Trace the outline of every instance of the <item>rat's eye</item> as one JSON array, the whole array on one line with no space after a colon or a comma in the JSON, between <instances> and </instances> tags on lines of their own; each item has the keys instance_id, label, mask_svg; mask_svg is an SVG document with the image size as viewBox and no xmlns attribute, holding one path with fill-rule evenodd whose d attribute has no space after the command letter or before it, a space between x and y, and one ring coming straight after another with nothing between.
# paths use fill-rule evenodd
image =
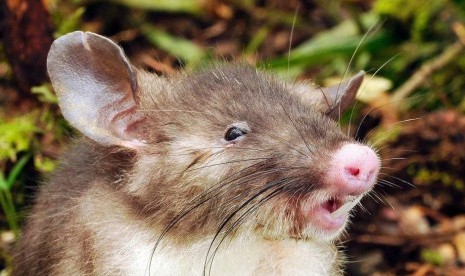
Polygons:
<instances>
[{"instance_id":1,"label":"rat's eye","mask_svg":"<svg viewBox=\"0 0 465 276\"><path fill-rule=\"evenodd\" d=\"M251 129L247 122L241 121L243 122L237 122L230 125L228 127L224 135L224 139L226 142L230 142L230 144L232 144L243 138L247 134L251 132Z\"/></svg>"},{"instance_id":2,"label":"rat's eye","mask_svg":"<svg viewBox=\"0 0 465 276\"><path fill-rule=\"evenodd\" d=\"M232 127L230 127L226 132L224 137L226 141L231 141L235 140L240 137L246 134L247 132L244 130L234 126Z\"/></svg>"}]
</instances>

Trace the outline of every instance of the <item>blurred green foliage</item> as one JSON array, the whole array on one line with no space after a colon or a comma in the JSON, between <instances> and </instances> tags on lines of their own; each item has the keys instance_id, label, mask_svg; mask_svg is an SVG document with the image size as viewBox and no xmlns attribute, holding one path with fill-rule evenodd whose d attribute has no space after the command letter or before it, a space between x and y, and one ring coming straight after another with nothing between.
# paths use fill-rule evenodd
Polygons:
<instances>
[{"instance_id":1,"label":"blurred green foliage","mask_svg":"<svg viewBox=\"0 0 465 276\"><path fill-rule=\"evenodd\" d=\"M422 260L428 263L439 266L443 265L445 262L444 258L437 250L433 249L423 249L421 252L421 256Z\"/></svg>"},{"instance_id":2,"label":"blurred green foliage","mask_svg":"<svg viewBox=\"0 0 465 276\"><path fill-rule=\"evenodd\" d=\"M131 8L136 8L146 10L160 11L164 11L176 13L185 13L197 15L201 13L204 7L204 2L200 0L159 0L155 1L145 0L111 0L111 1L122 4Z\"/></svg>"},{"instance_id":3,"label":"blurred green foliage","mask_svg":"<svg viewBox=\"0 0 465 276\"><path fill-rule=\"evenodd\" d=\"M465 185L464 180L455 176L450 174L449 172L437 170L433 170L422 167L424 168L415 169L411 172L414 176L414 182L420 184L427 185L431 183L441 183L446 186L450 186L458 190L462 191L465 189Z\"/></svg>"},{"instance_id":4,"label":"blurred green foliage","mask_svg":"<svg viewBox=\"0 0 465 276\"><path fill-rule=\"evenodd\" d=\"M412 1L398 0L377 0L373 7L374 11L382 15L386 15L396 19L402 22L410 25L410 31L413 41L421 42L423 39L424 34L435 18L438 13L445 8L446 0L438 0L420 1L416 0Z\"/></svg>"},{"instance_id":5,"label":"blurred green foliage","mask_svg":"<svg viewBox=\"0 0 465 276\"><path fill-rule=\"evenodd\" d=\"M16 161L19 152L24 152L29 150L31 146L31 142L35 134L40 131L35 125L35 119L38 114L32 113L12 118L11 120L6 120L0 117L0 156L1 160L10 159L8 160Z\"/></svg>"},{"instance_id":6,"label":"blurred green foliage","mask_svg":"<svg viewBox=\"0 0 465 276\"><path fill-rule=\"evenodd\" d=\"M29 154L22 157L12 168L6 177L3 172L0 172L0 205L6 217L9 226L15 235L18 235L19 231L19 221L14 201L13 200L12 189L19 177L22 171L26 164L29 160L32 155Z\"/></svg>"},{"instance_id":7,"label":"blurred green foliage","mask_svg":"<svg viewBox=\"0 0 465 276\"><path fill-rule=\"evenodd\" d=\"M43 85L34 87L31 88L31 93L35 94L42 103L45 103L52 104L56 105L58 102L57 98L53 91L51 84L48 84L48 83Z\"/></svg>"},{"instance_id":8,"label":"blurred green foliage","mask_svg":"<svg viewBox=\"0 0 465 276\"><path fill-rule=\"evenodd\" d=\"M312 66L319 66L336 58L341 57L347 58L356 53L359 46L362 46L364 51L378 51L392 44L393 40L393 35L384 30L379 30L376 32L368 32L369 29L376 26L380 20L375 13L369 13L361 16L360 21L368 33L363 33L358 27L355 20L345 20L335 27L324 32L318 34L294 48L285 56L273 59L267 62L270 69L279 73L295 78L301 74L307 69ZM347 69L347 62L343 62L341 66L337 66L336 69L341 76Z\"/></svg>"},{"instance_id":9,"label":"blurred green foliage","mask_svg":"<svg viewBox=\"0 0 465 276\"><path fill-rule=\"evenodd\" d=\"M156 28L152 27L148 25L143 25L141 29L142 34L146 37L148 41L158 48L166 51L175 56L185 63L190 65L195 64L199 62L206 57L206 53L204 49L201 48L189 40L173 36L168 33Z\"/></svg>"},{"instance_id":10,"label":"blurred green foliage","mask_svg":"<svg viewBox=\"0 0 465 276\"><path fill-rule=\"evenodd\" d=\"M57 13L53 14L55 15L54 21L56 22L57 29L54 35L56 39L57 38L65 34L73 31L78 30L81 24L82 18L85 12L85 8L83 7L79 7L69 15L61 14Z\"/></svg>"}]
</instances>

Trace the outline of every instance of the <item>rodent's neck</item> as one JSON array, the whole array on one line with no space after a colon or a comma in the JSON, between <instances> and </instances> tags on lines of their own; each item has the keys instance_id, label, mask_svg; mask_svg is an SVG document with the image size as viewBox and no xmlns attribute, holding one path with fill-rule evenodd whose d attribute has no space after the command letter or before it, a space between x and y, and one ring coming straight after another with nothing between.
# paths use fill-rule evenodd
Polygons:
<instances>
[{"instance_id":1,"label":"rodent's neck","mask_svg":"<svg viewBox=\"0 0 465 276\"><path fill-rule=\"evenodd\" d=\"M212 260L211 275L324 275L341 275L340 262L341 256L333 244L324 242L296 240L290 239L278 241L270 241L252 237L238 237L231 240L225 240L218 249L215 245L210 248L209 256L206 256L212 238L200 241L187 247L180 248L170 245L168 240L161 246L162 250L158 251L152 262L152 271L158 271L157 275L192 274L201 275L204 268L205 259ZM206 269L210 269L210 263L207 263Z\"/></svg>"}]
</instances>

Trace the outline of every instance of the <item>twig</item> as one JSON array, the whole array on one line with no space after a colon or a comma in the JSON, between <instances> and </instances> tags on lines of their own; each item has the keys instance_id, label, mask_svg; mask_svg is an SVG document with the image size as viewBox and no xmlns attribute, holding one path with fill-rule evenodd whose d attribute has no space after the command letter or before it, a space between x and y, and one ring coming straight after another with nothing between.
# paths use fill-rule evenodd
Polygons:
<instances>
[{"instance_id":1,"label":"twig","mask_svg":"<svg viewBox=\"0 0 465 276\"><path fill-rule=\"evenodd\" d=\"M33 86L39 85L47 79L46 68L46 60L49 49L53 39L53 26L51 18L48 11L45 6L45 1L29 0L19 0L15 1L0 1L0 25L2 36L2 41L5 52L14 73L16 81L24 96L31 96L30 89Z\"/></svg>"},{"instance_id":2,"label":"twig","mask_svg":"<svg viewBox=\"0 0 465 276\"><path fill-rule=\"evenodd\" d=\"M438 244L446 242L451 241L456 234L461 232L461 231L465 230L465 227L460 227L462 228L456 229L439 231L421 235L416 235L412 236L408 235L402 235L398 236L370 234L361 235L355 238L356 241L360 243L377 244L389 246L402 246L407 243L412 244L416 246L424 246Z\"/></svg>"},{"instance_id":3,"label":"twig","mask_svg":"<svg viewBox=\"0 0 465 276\"><path fill-rule=\"evenodd\" d=\"M418 70L399 88L394 92L391 98L392 102L400 102L404 99L416 89L425 83L432 73L440 69L449 63L464 49L464 45L458 41L451 45L447 48L438 56L432 60L427 62Z\"/></svg>"}]
</instances>

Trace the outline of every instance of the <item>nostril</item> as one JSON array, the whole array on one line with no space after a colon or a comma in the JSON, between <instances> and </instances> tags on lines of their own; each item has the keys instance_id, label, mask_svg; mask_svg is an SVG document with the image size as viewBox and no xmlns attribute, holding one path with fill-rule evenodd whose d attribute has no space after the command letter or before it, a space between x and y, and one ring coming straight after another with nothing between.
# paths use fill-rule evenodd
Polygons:
<instances>
[{"instance_id":1,"label":"nostril","mask_svg":"<svg viewBox=\"0 0 465 276\"><path fill-rule=\"evenodd\" d=\"M349 143L344 145L334 153L328 171L327 182L328 180L329 185L333 185L337 188L339 192L352 195L357 195L370 190L375 183L376 176L380 167L380 162L375 152L369 147L353 143Z\"/></svg>"},{"instance_id":2,"label":"nostril","mask_svg":"<svg viewBox=\"0 0 465 276\"><path fill-rule=\"evenodd\" d=\"M357 177L355 176L359 176L360 172L360 169L355 167L346 167L346 171L349 175Z\"/></svg>"}]
</instances>

